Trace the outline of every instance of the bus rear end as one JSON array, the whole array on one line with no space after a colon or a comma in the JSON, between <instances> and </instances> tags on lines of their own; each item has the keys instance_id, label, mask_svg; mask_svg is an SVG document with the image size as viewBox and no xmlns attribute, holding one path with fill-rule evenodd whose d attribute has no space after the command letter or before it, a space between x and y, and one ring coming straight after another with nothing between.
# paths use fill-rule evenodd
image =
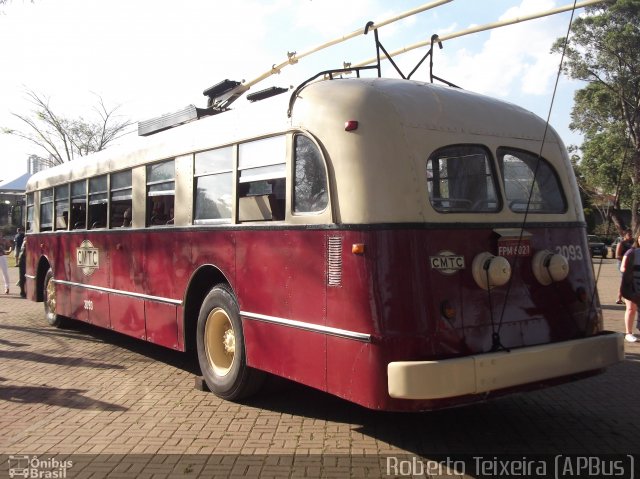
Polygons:
<instances>
[{"instance_id":1,"label":"bus rear end","mask_svg":"<svg viewBox=\"0 0 640 479\"><path fill-rule=\"evenodd\" d=\"M562 142L539 118L517 107L471 93L414 82L387 80L338 80L309 86L298 100L300 126L315 134L324 148L332 176L335 229L327 231L327 327L367 334L368 340L350 340L330 336L327 341L327 391L372 408L390 410L424 410L459 405L509 393L533 389L595 374L624 358L621 336L604 331L587 242L583 214L572 169ZM322 117L317 112L315 103L322 103Z\"/></svg>"}]
</instances>

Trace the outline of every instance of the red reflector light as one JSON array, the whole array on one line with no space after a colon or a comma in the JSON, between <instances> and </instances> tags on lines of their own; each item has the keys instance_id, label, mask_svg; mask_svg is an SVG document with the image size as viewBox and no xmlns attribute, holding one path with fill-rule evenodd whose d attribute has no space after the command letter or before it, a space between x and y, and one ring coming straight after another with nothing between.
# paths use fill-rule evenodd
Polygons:
<instances>
[{"instance_id":1,"label":"red reflector light","mask_svg":"<svg viewBox=\"0 0 640 479\"><path fill-rule=\"evenodd\" d=\"M345 131L353 131L357 129L358 127L358 121L352 120L350 120L345 122Z\"/></svg>"}]
</instances>

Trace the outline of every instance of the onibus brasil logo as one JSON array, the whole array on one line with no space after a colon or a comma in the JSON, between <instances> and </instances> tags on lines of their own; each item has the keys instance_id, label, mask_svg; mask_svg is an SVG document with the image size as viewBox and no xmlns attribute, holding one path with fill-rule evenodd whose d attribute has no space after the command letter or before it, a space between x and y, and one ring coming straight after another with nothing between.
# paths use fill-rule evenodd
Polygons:
<instances>
[{"instance_id":1,"label":"onibus brasil logo","mask_svg":"<svg viewBox=\"0 0 640 479\"><path fill-rule=\"evenodd\" d=\"M38 456L18 455L11 455L8 457L9 473L9 478L31 478L54 479L65 479L67 476L67 470L73 467L73 461L69 460L60 460L51 457L45 458L39 458Z\"/></svg>"},{"instance_id":2,"label":"onibus brasil logo","mask_svg":"<svg viewBox=\"0 0 640 479\"><path fill-rule=\"evenodd\" d=\"M99 249L94 247L94 245L88 240L84 240L76 250L77 266L82 269L83 274L87 276L91 275L95 270L99 268Z\"/></svg>"}]
</instances>

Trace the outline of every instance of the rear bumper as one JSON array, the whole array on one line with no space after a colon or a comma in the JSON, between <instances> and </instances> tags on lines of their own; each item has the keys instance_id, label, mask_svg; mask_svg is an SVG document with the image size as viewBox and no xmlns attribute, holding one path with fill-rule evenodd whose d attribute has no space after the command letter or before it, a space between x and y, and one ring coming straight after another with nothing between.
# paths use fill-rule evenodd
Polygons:
<instances>
[{"instance_id":1,"label":"rear bumper","mask_svg":"<svg viewBox=\"0 0 640 479\"><path fill-rule=\"evenodd\" d=\"M488 353L465 357L437 361L393 362L388 364L388 392L391 397L405 399L441 399L482 393L605 368L623 360L624 356L623 334L606 332L596 336L575 340L516 349L506 352Z\"/></svg>"}]
</instances>

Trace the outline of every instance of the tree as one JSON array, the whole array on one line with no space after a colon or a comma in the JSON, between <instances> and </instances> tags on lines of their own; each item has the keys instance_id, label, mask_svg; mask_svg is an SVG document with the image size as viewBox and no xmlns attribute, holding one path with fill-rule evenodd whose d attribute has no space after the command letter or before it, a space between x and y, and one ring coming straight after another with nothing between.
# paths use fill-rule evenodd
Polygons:
<instances>
[{"instance_id":1,"label":"tree","mask_svg":"<svg viewBox=\"0 0 640 479\"><path fill-rule=\"evenodd\" d=\"M640 0L610 0L587 8L587 15L573 22L565 53L564 73L572 78L589 82L586 87L576 92L570 128L584 133L580 170L589 186L595 191L612 194L618 193L617 204L630 206L632 213L632 229L637 232L640 227L640 217L638 210L640 203ZM624 224L614 208L610 213L619 230L624 229ZM553 52L562 52L565 47L565 38L557 40L552 48Z\"/></svg>"},{"instance_id":2,"label":"tree","mask_svg":"<svg viewBox=\"0 0 640 479\"><path fill-rule=\"evenodd\" d=\"M97 96L97 105L93 107L95 119L89 121L82 118L72 119L56 114L50 106L50 99L28 89L26 94L34 108L28 115L13 113L11 114L27 126L26 131L7 128L3 128L3 132L22 138L34 144L46 153L47 158L35 155L39 158L54 164L60 164L91 153L103 150L110 143L127 134L127 129L133 122L119 118L116 114L118 107L108 108L101 97Z\"/></svg>"}]
</instances>

